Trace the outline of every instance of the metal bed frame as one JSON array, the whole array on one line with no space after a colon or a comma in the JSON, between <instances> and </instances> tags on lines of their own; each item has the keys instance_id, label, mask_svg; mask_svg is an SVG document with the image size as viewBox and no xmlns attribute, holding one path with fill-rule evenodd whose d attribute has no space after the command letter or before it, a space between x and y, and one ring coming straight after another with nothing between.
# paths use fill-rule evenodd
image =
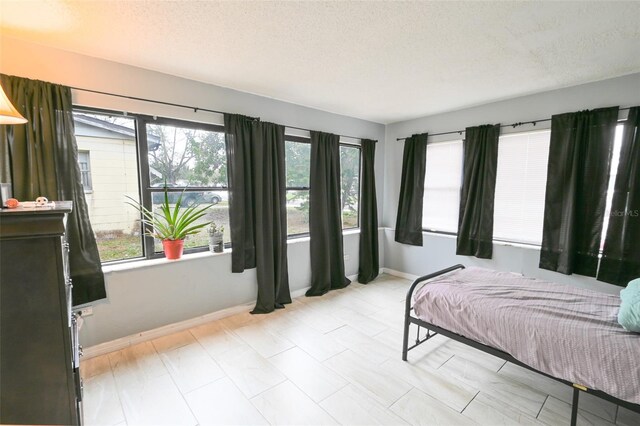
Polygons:
<instances>
[{"instance_id":1,"label":"metal bed frame","mask_svg":"<svg viewBox=\"0 0 640 426\"><path fill-rule=\"evenodd\" d=\"M413 295L414 291L419 284L439 276L456 270L466 268L461 263L448 268L420 277L413 282L406 296L402 360L407 361L408 352L438 334L442 335L475 348L522 367L572 387L573 393L571 420L571 426L575 426L577 421L579 398L580 392L584 392L614 403L635 412L640 413L640 405L625 401L598 390L591 389L583 385L574 383L555 377L531 367L514 358L510 354L434 325L411 315ZM411 323L418 326L415 343L409 347L409 330ZM420 327L427 330L424 338L420 339Z\"/></svg>"}]
</instances>

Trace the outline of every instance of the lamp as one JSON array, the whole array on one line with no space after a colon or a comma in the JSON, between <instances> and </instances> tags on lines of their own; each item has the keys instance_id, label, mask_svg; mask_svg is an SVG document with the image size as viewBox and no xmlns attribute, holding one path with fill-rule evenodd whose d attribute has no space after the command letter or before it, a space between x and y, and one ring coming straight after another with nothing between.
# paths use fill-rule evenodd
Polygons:
<instances>
[{"instance_id":1,"label":"lamp","mask_svg":"<svg viewBox=\"0 0 640 426\"><path fill-rule=\"evenodd\" d=\"M22 124L28 122L16 109L12 104L6 95L1 85L0 86L0 124Z\"/></svg>"}]
</instances>

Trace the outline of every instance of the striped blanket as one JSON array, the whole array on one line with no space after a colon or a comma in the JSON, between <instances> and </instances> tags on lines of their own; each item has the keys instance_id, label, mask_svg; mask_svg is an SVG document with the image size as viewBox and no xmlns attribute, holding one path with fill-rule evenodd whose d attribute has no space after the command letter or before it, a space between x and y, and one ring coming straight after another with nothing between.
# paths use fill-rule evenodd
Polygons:
<instances>
[{"instance_id":1,"label":"striped blanket","mask_svg":"<svg viewBox=\"0 0 640 426\"><path fill-rule=\"evenodd\" d=\"M621 299L616 296L525 277L518 274L471 267L435 278L422 287L414 296L414 310L420 319L505 352L529 366L558 378L605 392L620 399L640 405L640 334L625 331L616 321Z\"/></svg>"}]
</instances>

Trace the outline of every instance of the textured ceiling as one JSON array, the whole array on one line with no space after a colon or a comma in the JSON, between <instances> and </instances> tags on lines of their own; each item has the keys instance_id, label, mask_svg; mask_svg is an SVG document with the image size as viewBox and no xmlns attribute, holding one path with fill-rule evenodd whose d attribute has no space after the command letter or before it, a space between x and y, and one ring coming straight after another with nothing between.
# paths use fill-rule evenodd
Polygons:
<instances>
[{"instance_id":1,"label":"textured ceiling","mask_svg":"<svg viewBox=\"0 0 640 426\"><path fill-rule=\"evenodd\" d=\"M304 105L341 114L387 123L522 95L604 79L640 71L640 2L544 2L225 2L203 1L23 1L0 0L1 34L49 46Z\"/></svg>"}]
</instances>

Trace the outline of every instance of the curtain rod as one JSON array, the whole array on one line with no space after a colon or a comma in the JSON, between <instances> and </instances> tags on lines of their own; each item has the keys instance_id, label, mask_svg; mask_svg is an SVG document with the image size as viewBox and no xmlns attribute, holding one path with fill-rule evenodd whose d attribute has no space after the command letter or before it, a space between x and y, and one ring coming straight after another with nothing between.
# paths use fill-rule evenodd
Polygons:
<instances>
[{"instance_id":1,"label":"curtain rod","mask_svg":"<svg viewBox=\"0 0 640 426\"><path fill-rule=\"evenodd\" d=\"M515 128L527 124L532 124L534 127L538 123L544 122L551 121L551 117L547 119L543 119L530 121L513 123L511 124L501 125L500 128L504 128L509 127ZM453 134L457 134L462 135L466 130L456 130L458 131L453 131L437 133L433 134L428 134L428 137ZM624 108L619 108L619 111L629 110L631 107L626 107ZM402 138L396 138L396 141L403 141L407 139L407 137Z\"/></svg>"},{"instance_id":2,"label":"curtain rod","mask_svg":"<svg viewBox=\"0 0 640 426\"><path fill-rule=\"evenodd\" d=\"M220 114L225 114L225 112L206 108L195 107L182 104L143 98L132 96L112 93L91 89L69 86L70 89L87 92L104 95L123 98L138 101L153 103L169 106L193 110L195 112L201 111ZM311 132L312 130L294 126L283 125L288 128ZM344 135L338 135L342 137L361 140L366 138Z\"/></svg>"}]
</instances>

